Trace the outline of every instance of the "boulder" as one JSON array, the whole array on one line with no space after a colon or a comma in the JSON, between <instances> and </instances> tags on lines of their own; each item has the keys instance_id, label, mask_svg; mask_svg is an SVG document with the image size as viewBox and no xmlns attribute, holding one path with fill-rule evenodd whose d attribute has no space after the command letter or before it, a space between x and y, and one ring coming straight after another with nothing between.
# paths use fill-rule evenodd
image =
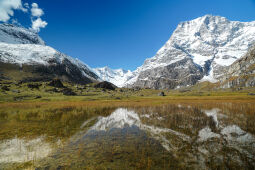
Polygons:
<instances>
[{"instance_id":1,"label":"boulder","mask_svg":"<svg viewBox=\"0 0 255 170\"><path fill-rule=\"evenodd\" d=\"M157 95L160 96L165 96L165 93L163 92L161 92Z\"/></svg>"},{"instance_id":2,"label":"boulder","mask_svg":"<svg viewBox=\"0 0 255 170\"><path fill-rule=\"evenodd\" d=\"M40 84L28 84L28 86L27 84L28 88L35 89L40 89L38 88L42 85Z\"/></svg>"},{"instance_id":3,"label":"boulder","mask_svg":"<svg viewBox=\"0 0 255 170\"><path fill-rule=\"evenodd\" d=\"M66 88L62 90L63 94L64 95L69 96L73 96L78 95L76 93L71 90L73 89L67 88Z\"/></svg>"},{"instance_id":4,"label":"boulder","mask_svg":"<svg viewBox=\"0 0 255 170\"><path fill-rule=\"evenodd\" d=\"M118 87L113 84L109 82L105 81L104 81L102 82L97 83L94 87L97 88L101 88L110 90L114 90Z\"/></svg>"},{"instance_id":5,"label":"boulder","mask_svg":"<svg viewBox=\"0 0 255 170\"><path fill-rule=\"evenodd\" d=\"M4 91L9 91L10 90L7 86L3 86L1 89Z\"/></svg>"},{"instance_id":6,"label":"boulder","mask_svg":"<svg viewBox=\"0 0 255 170\"><path fill-rule=\"evenodd\" d=\"M62 82L60 81L62 80L56 79L53 80L47 85L59 88L64 88L64 86Z\"/></svg>"},{"instance_id":7,"label":"boulder","mask_svg":"<svg viewBox=\"0 0 255 170\"><path fill-rule=\"evenodd\" d=\"M36 98L34 99L39 99L43 97L39 95L34 97Z\"/></svg>"}]
</instances>

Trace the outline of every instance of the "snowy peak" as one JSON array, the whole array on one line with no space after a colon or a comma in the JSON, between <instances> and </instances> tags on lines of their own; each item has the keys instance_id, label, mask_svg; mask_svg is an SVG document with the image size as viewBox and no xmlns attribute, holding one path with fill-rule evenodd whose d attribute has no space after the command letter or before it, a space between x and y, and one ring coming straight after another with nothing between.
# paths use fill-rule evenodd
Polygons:
<instances>
[{"instance_id":1,"label":"snowy peak","mask_svg":"<svg viewBox=\"0 0 255 170\"><path fill-rule=\"evenodd\" d=\"M180 22L170 38L160 50L156 54L154 57L146 59L143 65L136 70L139 74L134 78L137 80L132 80L134 86L148 87L153 88L174 88L180 85L181 86L194 85L197 81L202 80L215 82L223 74L222 69L230 65L245 54L249 48L255 43L255 21L249 22L230 21L224 17L218 16L206 15L190 21Z\"/></svg>"},{"instance_id":2,"label":"snowy peak","mask_svg":"<svg viewBox=\"0 0 255 170\"><path fill-rule=\"evenodd\" d=\"M15 26L10 24L0 24L0 42L11 44L32 44L45 45L44 41L38 36L38 34L30 30L26 29L22 27Z\"/></svg>"},{"instance_id":3,"label":"snowy peak","mask_svg":"<svg viewBox=\"0 0 255 170\"><path fill-rule=\"evenodd\" d=\"M125 82L129 80L133 75L133 74L129 69L128 71L121 69L112 69L106 66L107 67L97 68L93 69L93 70L102 80L110 82L119 87L123 87Z\"/></svg>"},{"instance_id":4,"label":"snowy peak","mask_svg":"<svg viewBox=\"0 0 255 170\"><path fill-rule=\"evenodd\" d=\"M230 21L224 17L207 15L193 20L180 23L168 42L160 49L155 58L160 57L173 48L181 51L185 53L187 57L191 57L195 63L204 67L205 61L210 60L214 57L216 57L216 63L222 65L230 65L238 58L246 52L248 47L252 45L254 41L255 27L255 22L246 22ZM174 59L183 59L179 56Z\"/></svg>"}]
</instances>

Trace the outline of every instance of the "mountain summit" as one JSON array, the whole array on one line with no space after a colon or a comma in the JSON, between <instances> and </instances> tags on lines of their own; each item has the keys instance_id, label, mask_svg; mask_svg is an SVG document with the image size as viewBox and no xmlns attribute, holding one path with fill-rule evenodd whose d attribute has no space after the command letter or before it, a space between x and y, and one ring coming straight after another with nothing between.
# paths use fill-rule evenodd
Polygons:
<instances>
[{"instance_id":1,"label":"mountain summit","mask_svg":"<svg viewBox=\"0 0 255 170\"><path fill-rule=\"evenodd\" d=\"M199 81L207 81L216 82L223 72L222 71L225 67L230 65L246 53L250 46L255 43L255 21L249 22L230 21L224 17L218 16L206 15L190 21L181 22L177 27L170 38L154 57L145 60L144 64L135 71L136 75L125 83L129 86L136 86L153 88L157 89L166 88L177 88L181 86L186 86L193 85Z\"/></svg>"}]
</instances>

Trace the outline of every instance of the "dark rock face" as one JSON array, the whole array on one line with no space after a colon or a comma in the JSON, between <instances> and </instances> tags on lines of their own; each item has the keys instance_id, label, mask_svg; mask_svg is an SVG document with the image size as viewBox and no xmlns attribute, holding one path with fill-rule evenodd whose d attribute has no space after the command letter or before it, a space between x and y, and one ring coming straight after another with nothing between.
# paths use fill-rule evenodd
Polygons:
<instances>
[{"instance_id":1,"label":"dark rock face","mask_svg":"<svg viewBox=\"0 0 255 170\"><path fill-rule=\"evenodd\" d=\"M179 86L193 85L205 75L205 73L199 66L195 65L191 59L187 58L169 65L165 67L159 67L141 72L137 80L134 85L135 86L146 88L161 89L173 89Z\"/></svg>"},{"instance_id":2,"label":"dark rock face","mask_svg":"<svg viewBox=\"0 0 255 170\"><path fill-rule=\"evenodd\" d=\"M56 79L52 80L49 84L49 86L51 86L59 88L64 88L64 86L61 81L62 80Z\"/></svg>"},{"instance_id":3,"label":"dark rock face","mask_svg":"<svg viewBox=\"0 0 255 170\"><path fill-rule=\"evenodd\" d=\"M104 81L102 82L97 83L94 87L97 88L101 88L110 90L114 90L118 87L113 84L109 82L105 81Z\"/></svg>"},{"instance_id":4,"label":"dark rock face","mask_svg":"<svg viewBox=\"0 0 255 170\"><path fill-rule=\"evenodd\" d=\"M59 61L53 60L49 61L49 65L41 65L35 64L33 65L23 64L22 67L16 64L6 63L0 62L0 71L3 77L10 79L17 80L21 83L38 82L47 82L52 80L53 79L60 79L61 81L65 81L74 83L79 84L86 84L90 83L97 82L98 76L94 73L89 70L83 69L78 68L76 65L72 64L69 60L65 59L62 63L57 62ZM16 74L22 74L22 76L13 77L9 77L7 76L9 71L14 71L18 73ZM19 80L20 77L22 77L22 80ZM32 72L32 77L31 75ZM85 73L86 75L83 74Z\"/></svg>"},{"instance_id":5,"label":"dark rock face","mask_svg":"<svg viewBox=\"0 0 255 170\"><path fill-rule=\"evenodd\" d=\"M34 67L33 71L36 73L38 73L42 74L40 75L45 77L47 74L47 77L51 77L56 78L56 77L64 81L69 81L73 83L82 84L86 84L94 82L95 81L91 79L94 78L97 79L98 77L96 74L88 70L80 70L76 65L72 64L69 60L65 59L62 63L59 63L55 60L51 60L49 66L39 65L35 67ZM89 76L93 78L91 78L90 78L84 75L82 71L83 71Z\"/></svg>"}]
</instances>

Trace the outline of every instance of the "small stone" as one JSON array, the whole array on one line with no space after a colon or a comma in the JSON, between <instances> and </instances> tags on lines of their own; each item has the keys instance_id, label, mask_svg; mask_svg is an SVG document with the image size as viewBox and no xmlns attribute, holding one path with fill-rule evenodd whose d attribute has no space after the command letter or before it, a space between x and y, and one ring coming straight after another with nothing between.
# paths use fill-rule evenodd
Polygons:
<instances>
[{"instance_id":1,"label":"small stone","mask_svg":"<svg viewBox=\"0 0 255 170\"><path fill-rule=\"evenodd\" d=\"M161 92L157 95L160 96L165 96L165 93L163 92Z\"/></svg>"}]
</instances>

